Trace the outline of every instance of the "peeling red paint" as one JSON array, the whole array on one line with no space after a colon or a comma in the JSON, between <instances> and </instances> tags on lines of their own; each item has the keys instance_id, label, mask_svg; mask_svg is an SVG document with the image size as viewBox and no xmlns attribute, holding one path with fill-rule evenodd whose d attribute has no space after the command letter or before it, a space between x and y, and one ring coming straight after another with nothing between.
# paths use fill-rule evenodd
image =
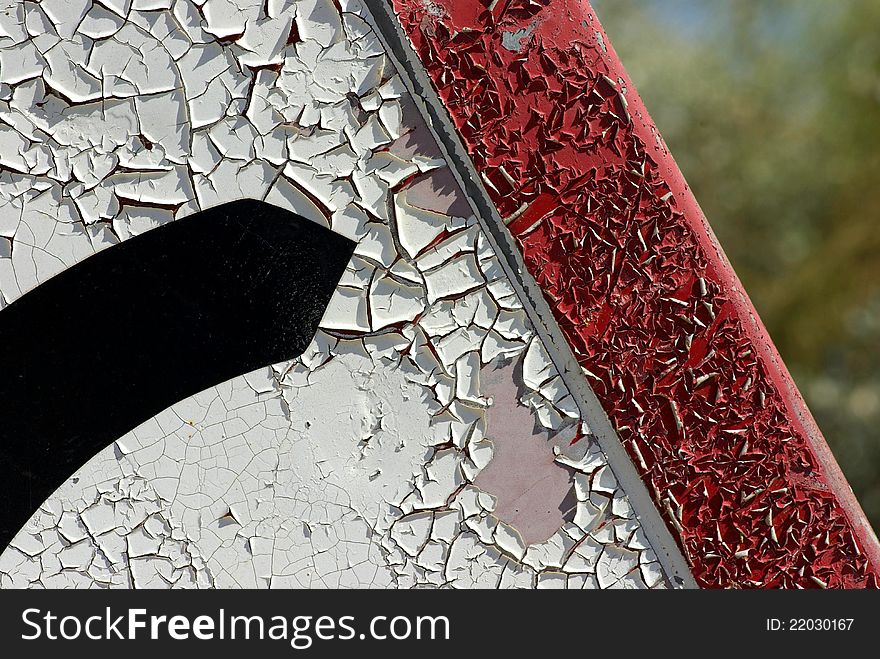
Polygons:
<instances>
[{"instance_id":1,"label":"peeling red paint","mask_svg":"<svg viewBox=\"0 0 880 659\"><path fill-rule=\"evenodd\" d=\"M521 247L528 269L543 289L579 362L685 553L699 584L706 587L878 587L880 556L877 541L796 388L586 0L394 0L400 20L448 110L492 198ZM504 35L527 28L518 51L503 47Z\"/></svg>"}]
</instances>

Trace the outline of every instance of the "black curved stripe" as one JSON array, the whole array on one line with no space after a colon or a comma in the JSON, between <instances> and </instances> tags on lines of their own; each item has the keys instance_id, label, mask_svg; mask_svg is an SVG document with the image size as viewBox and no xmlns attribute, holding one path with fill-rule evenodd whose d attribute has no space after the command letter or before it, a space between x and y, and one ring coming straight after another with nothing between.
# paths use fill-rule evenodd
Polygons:
<instances>
[{"instance_id":1,"label":"black curved stripe","mask_svg":"<svg viewBox=\"0 0 880 659\"><path fill-rule=\"evenodd\" d=\"M242 200L219 206L155 229L96 254L47 281L0 312L0 549L5 547L47 497L99 451L136 426L176 402L240 374L300 355L316 333L319 321L355 247L353 242L287 210L254 200Z\"/></svg>"}]
</instances>

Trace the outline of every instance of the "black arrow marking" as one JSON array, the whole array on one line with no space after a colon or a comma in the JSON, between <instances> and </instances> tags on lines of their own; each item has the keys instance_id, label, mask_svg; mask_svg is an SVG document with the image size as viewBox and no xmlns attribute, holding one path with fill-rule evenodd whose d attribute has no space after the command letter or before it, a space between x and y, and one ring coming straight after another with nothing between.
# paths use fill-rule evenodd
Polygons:
<instances>
[{"instance_id":1,"label":"black arrow marking","mask_svg":"<svg viewBox=\"0 0 880 659\"><path fill-rule=\"evenodd\" d=\"M315 335L323 313L354 249L355 243L300 216L257 200L242 200L219 206L155 229L96 254L47 281L0 312L0 534L0 549L4 549L35 511L69 476L113 441L172 404L233 377L301 354Z\"/></svg>"}]
</instances>

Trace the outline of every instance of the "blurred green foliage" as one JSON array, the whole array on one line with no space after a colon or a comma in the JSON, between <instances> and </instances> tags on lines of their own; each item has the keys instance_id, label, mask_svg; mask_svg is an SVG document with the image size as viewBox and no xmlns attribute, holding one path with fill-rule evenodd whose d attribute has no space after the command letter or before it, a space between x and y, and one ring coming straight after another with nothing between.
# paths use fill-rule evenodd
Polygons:
<instances>
[{"instance_id":1,"label":"blurred green foliage","mask_svg":"<svg viewBox=\"0 0 880 659\"><path fill-rule=\"evenodd\" d=\"M769 330L875 529L880 529L880 2L873 0L593 0L597 14Z\"/></svg>"}]
</instances>

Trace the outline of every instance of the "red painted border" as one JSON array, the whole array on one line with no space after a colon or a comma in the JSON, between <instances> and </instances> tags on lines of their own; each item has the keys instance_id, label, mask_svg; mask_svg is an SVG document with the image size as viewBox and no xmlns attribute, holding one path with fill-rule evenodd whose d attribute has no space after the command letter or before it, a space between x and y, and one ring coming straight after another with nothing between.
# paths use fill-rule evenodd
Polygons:
<instances>
[{"instance_id":1,"label":"red painted border","mask_svg":"<svg viewBox=\"0 0 880 659\"><path fill-rule=\"evenodd\" d=\"M528 269L545 292L558 321L593 388L679 542L699 584L706 587L878 587L880 547L770 339L586 0L393 0L399 19L447 108L493 200L520 245Z\"/></svg>"}]
</instances>

